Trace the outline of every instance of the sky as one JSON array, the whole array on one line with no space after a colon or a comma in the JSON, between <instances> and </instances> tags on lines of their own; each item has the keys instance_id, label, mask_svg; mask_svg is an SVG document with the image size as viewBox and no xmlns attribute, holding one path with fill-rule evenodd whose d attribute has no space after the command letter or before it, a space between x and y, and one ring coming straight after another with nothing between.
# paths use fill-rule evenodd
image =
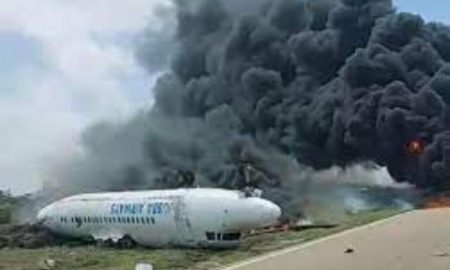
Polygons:
<instances>
[{"instance_id":1,"label":"sky","mask_svg":"<svg viewBox=\"0 0 450 270\"><path fill-rule=\"evenodd\" d=\"M157 73L149 74L141 68L135 57L136 45L143 32L169 31L167 14L161 11L171 6L168 0L1 0L0 6L0 190L9 190L16 194L36 191L51 175L51 169L64 159L79 151L79 138L83 130L90 125L99 121L124 121L137 111L149 106L152 100L152 89ZM450 23L450 4L442 4L447 1L395 0L398 10L420 14L427 19Z\"/></svg>"}]
</instances>

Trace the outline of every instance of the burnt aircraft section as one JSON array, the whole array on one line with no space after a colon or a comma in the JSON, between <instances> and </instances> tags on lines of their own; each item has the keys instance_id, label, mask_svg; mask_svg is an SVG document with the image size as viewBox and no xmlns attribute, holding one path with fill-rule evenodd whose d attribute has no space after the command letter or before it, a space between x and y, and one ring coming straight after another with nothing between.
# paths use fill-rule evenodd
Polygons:
<instances>
[{"instance_id":1,"label":"burnt aircraft section","mask_svg":"<svg viewBox=\"0 0 450 270\"><path fill-rule=\"evenodd\" d=\"M437 23L427 23L419 16L397 12L390 0L307 0L243 1L207 0L202 1L175 1L178 27L174 38L177 45L172 57L170 70L160 78L154 90L155 104L150 111L141 113L129 122L121 125L103 124L91 128L84 136L85 155L74 161L65 172L63 185L70 190L83 191L178 187L178 171L195 171L195 185L238 188L246 184L241 168L250 165L252 176L266 196L278 202L286 200L300 163L320 170L335 165L345 166L365 161L373 161L379 165L386 166L397 181L410 183L425 188L449 188L450 164L450 137L446 107L450 101L450 27ZM151 60L152 49L143 42L137 55L150 72L154 69ZM154 43L148 35L149 45Z\"/></svg>"}]
</instances>

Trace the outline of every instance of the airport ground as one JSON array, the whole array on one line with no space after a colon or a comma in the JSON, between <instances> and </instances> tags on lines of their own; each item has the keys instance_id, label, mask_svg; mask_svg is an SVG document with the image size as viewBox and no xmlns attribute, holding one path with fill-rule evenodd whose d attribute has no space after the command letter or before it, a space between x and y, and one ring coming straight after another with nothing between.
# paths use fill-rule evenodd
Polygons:
<instances>
[{"instance_id":1,"label":"airport ground","mask_svg":"<svg viewBox=\"0 0 450 270\"><path fill-rule=\"evenodd\" d=\"M73 247L63 246L49 247L31 250L23 249L0 249L0 269L17 270L43 270L47 269L70 270L84 269L89 270L120 270L133 269L136 263L143 262L151 262L156 270L175 269L219 269L231 264L278 250L294 246L356 227L398 214L399 210L383 210L362 212L355 214L347 214L339 218L339 226L330 229L314 229L299 231L288 231L259 235L248 238L240 248L232 250L203 250L169 249L156 250L139 248L131 250L122 250L89 246ZM45 263L46 259L54 261L54 266L50 267Z\"/></svg>"}]
</instances>

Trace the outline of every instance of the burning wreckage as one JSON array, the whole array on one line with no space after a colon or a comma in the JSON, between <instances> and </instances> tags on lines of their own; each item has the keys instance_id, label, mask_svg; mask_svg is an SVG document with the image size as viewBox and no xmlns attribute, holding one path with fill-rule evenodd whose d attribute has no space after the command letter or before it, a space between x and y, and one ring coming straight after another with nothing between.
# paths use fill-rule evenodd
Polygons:
<instances>
[{"instance_id":1,"label":"burning wreckage","mask_svg":"<svg viewBox=\"0 0 450 270\"><path fill-rule=\"evenodd\" d=\"M419 16L396 11L391 0L294 0L266 1L214 0L174 1L176 32L148 32L140 41L136 57L151 72L171 67L159 79L154 89L155 103L149 111L140 113L128 122L120 124L101 123L88 129L83 136L84 154L71 160L61 173L58 185L68 194L109 190L133 190L175 188L179 186L177 171L194 171L197 177L192 186L210 186L237 190L248 184L242 174L242 164L251 164L254 184L264 191L264 196L280 205L287 214L296 215L300 210L292 202L314 191L314 177L302 174L308 167L318 170L336 166L344 167L369 161L386 168L396 182L410 184L423 190L440 192L450 187L450 27L439 23L427 23ZM161 58L161 51L170 56Z\"/></svg>"}]
</instances>

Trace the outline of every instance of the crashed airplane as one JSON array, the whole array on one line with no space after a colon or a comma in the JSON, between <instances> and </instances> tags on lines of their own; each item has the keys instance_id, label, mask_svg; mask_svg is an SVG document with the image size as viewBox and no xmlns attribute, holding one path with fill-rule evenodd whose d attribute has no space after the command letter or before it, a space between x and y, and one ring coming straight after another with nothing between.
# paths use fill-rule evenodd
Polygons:
<instances>
[{"instance_id":1,"label":"crashed airplane","mask_svg":"<svg viewBox=\"0 0 450 270\"><path fill-rule=\"evenodd\" d=\"M99 241L111 241L125 247L129 247L136 244L152 247L174 246L231 248L237 246L242 240L246 233L251 230L266 227L275 224L281 215L281 209L275 204L258 196L250 196L244 192L218 189L198 189L185 189L87 194L72 196L50 204L38 213L38 219L41 224L58 234L76 237L91 237Z\"/></svg>"}]
</instances>

